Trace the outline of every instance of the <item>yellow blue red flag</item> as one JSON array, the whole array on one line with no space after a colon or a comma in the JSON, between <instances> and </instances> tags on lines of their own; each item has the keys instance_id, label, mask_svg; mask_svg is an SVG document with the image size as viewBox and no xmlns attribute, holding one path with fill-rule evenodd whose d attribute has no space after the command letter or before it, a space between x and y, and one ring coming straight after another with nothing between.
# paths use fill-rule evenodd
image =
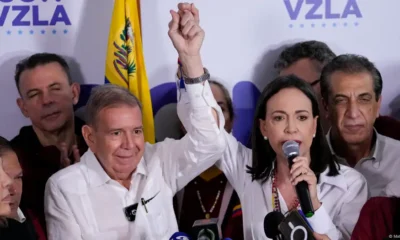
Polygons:
<instances>
[{"instance_id":1,"label":"yellow blue red flag","mask_svg":"<svg viewBox=\"0 0 400 240\"><path fill-rule=\"evenodd\" d=\"M143 123L145 140L150 143L154 143L155 139L154 121L150 91L145 66L140 27L140 15L138 7L138 1L134 0L115 0L108 41L106 63L105 82L118 85L129 89L141 102L143 106Z\"/></svg>"}]
</instances>

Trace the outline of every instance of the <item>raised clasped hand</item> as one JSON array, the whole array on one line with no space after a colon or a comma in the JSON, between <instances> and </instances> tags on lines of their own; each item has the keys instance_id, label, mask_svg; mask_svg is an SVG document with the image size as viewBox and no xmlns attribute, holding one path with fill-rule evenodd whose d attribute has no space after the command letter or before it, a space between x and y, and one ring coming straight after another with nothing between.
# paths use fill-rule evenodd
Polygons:
<instances>
[{"instance_id":1,"label":"raised clasped hand","mask_svg":"<svg viewBox=\"0 0 400 240\"><path fill-rule=\"evenodd\" d=\"M198 56L204 39L205 34L203 30L199 25L199 12L197 8L193 4L185 3L179 3L178 6L178 12L172 10L170 11L172 18L169 24L169 29L168 34L175 48L180 56L188 56L186 57Z\"/></svg>"}]
</instances>

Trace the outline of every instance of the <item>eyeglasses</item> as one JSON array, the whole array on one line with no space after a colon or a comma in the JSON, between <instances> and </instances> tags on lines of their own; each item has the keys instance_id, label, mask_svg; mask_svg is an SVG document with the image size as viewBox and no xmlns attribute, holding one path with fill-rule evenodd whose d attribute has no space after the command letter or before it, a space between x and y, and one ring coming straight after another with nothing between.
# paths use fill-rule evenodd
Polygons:
<instances>
[{"instance_id":1,"label":"eyeglasses","mask_svg":"<svg viewBox=\"0 0 400 240\"><path fill-rule=\"evenodd\" d=\"M311 86L314 86L318 84L321 80L319 79L316 80L310 83Z\"/></svg>"}]
</instances>

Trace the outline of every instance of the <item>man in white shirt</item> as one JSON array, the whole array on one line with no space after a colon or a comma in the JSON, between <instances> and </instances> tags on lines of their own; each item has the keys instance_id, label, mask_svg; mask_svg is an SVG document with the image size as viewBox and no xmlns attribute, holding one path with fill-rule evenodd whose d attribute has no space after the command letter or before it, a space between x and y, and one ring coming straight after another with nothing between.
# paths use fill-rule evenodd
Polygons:
<instances>
[{"instance_id":1,"label":"man in white shirt","mask_svg":"<svg viewBox=\"0 0 400 240\"><path fill-rule=\"evenodd\" d=\"M351 166L358 171L363 174L367 181L371 197L391 195L393 182L399 181L400 161L399 162L400 151L400 141L379 134L374 127L374 123L379 114L380 107L382 99L381 95L383 82L380 74L374 65L367 58L356 55L347 54L338 56L325 66L321 75L321 94L324 100L324 104L328 111L328 116L331 123L331 128L327 135L327 139L333 155L337 158L340 163Z\"/></svg>"},{"instance_id":2,"label":"man in white shirt","mask_svg":"<svg viewBox=\"0 0 400 240\"><path fill-rule=\"evenodd\" d=\"M49 240L78 239L151 239L158 240L167 239L178 230L173 207L173 196L191 180L216 162L221 156L225 148L225 141L220 128L224 128L224 117L213 96L208 83L209 73L203 68L199 52L205 33L195 22L191 13L178 13L171 11L172 19L170 26L169 35L178 53L184 68L186 89L180 89L187 94L178 97L178 115L183 115L180 111L189 111L184 115L189 117L180 120L191 123L187 135L180 140L168 139L153 145L145 144L143 136L141 108L139 101L127 90L114 85L104 85L94 89L86 107L86 124L82 130L89 149L81 158L81 162L60 171L51 177L47 183L45 194L45 211Z\"/></svg>"}]
</instances>

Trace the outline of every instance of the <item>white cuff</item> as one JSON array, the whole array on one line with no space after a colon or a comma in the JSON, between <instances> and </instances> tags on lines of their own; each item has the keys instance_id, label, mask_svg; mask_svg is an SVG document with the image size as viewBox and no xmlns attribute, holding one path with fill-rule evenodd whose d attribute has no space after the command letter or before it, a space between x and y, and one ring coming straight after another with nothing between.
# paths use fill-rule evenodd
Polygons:
<instances>
[{"instance_id":1,"label":"white cuff","mask_svg":"<svg viewBox=\"0 0 400 240\"><path fill-rule=\"evenodd\" d=\"M314 231L320 234L327 234L334 224L333 223L323 204L322 204L318 210L316 211L312 217L308 218L307 219Z\"/></svg>"}]
</instances>

